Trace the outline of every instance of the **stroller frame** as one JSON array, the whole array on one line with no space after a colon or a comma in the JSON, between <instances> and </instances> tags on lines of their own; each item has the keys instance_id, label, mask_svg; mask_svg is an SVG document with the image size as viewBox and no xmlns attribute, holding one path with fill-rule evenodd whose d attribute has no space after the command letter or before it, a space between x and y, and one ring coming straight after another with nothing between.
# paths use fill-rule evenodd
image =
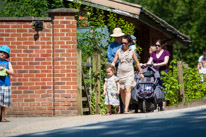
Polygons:
<instances>
[{"instance_id":1,"label":"stroller frame","mask_svg":"<svg viewBox=\"0 0 206 137\"><path fill-rule=\"evenodd\" d=\"M140 79L140 73L135 75L136 81L137 79L137 83L136 85L132 91L132 97L131 99L133 103L137 104L137 107L135 111L136 111L137 113L139 108L143 113L155 110L157 108L157 104L162 104L164 98L164 94L162 90L164 88L159 85L159 83L160 75L158 71L154 69L151 65L147 65L147 67L142 70L143 74L145 77L145 79L144 80ZM150 85L148 89L146 86ZM145 90L145 87L146 87L147 90ZM144 88L144 89L142 88L143 86ZM149 91L146 91L148 90L149 88Z\"/></svg>"}]
</instances>

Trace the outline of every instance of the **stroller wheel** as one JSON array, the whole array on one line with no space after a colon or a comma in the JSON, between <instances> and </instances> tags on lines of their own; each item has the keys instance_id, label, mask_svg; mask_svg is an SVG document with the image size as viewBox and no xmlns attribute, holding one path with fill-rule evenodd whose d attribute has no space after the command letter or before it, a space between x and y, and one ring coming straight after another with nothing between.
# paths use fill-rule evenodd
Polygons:
<instances>
[{"instance_id":1,"label":"stroller wheel","mask_svg":"<svg viewBox=\"0 0 206 137\"><path fill-rule=\"evenodd\" d=\"M137 104L133 105L135 106L135 113L138 113L138 105Z\"/></svg>"},{"instance_id":2,"label":"stroller wheel","mask_svg":"<svg viewBox=\"0 0 206 137\"><path fill-rule=\"evenodd\" d=\"M146 102L147 101L143 100L142 105L142 109L143 113L146 113Z\"/></svg>"},{"instance_id":3,"label":"stroller wheel","mask_svg":"<svg viewBox=\"0 0 206 137\"><path fill-rule=\"evenodd\" d=\"M157 105L159 105L159 109L157 110L161 111L164 111L163 106L163 101L162 101Z\"/></svg>"}]
</instances>

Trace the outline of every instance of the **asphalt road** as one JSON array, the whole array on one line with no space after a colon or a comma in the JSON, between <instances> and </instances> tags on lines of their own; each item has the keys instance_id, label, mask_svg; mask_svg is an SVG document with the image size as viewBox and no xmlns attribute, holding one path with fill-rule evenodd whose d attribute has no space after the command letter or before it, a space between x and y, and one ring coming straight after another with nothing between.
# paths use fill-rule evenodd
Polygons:
<instances>
[{"instance_id":1,"label":"asphalt road","mask_svg":"<svg viewBox=\"0 0 206 137\"><path fill-rule=\"evenodd\" d=\"M20 137L206 137L206 105L197 107L178 110L173 110L161 112L148 113L128 114L121 114L108 116L100 115L83 116L67 117L51 117L29 118L7 118L11 121L7 123L0 122L0 136L7 137L13 136Z\"/></svg>"}]
</instances>

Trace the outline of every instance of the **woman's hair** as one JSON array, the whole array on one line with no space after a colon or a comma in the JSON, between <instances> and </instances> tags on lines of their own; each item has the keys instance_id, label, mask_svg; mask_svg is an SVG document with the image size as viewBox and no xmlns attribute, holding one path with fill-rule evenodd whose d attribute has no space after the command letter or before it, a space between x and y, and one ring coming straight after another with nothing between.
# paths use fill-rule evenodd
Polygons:
<instances>
[{"instance_id":1,"label":"woman's hair","mask_svg":"<svg viewBox=\"0 0 206 137\"><path fill-rule=\"evenodd\" d=\"M127 40L130 44L134 44L134 43L130 35L126 34L128 35L123 36L122 39L127 39Z\"/></svg>"},{"instance_id":2,"label":"woman's hair","mask_svg":"<svg viewBox=\"0 0 206 137\"><path fill-rule=\"evenodd\" d=\"M159 42L162 47L166 46L167 44L167 42L171 41L171 39L163 40L158 39L156 42Z\"/></svg>"},{"instance_id":3,"label":"woman's hair","mask_svg":"<svg viewBox=\"0 0 206 137\"><path fill-rule=\"evenodd\" d=\"M107 66L106 69L107 71L107 69L111 69L113 73L116 73L116 68L114 66L110 65L111 66Z\"/></svg>"}]
</instances>

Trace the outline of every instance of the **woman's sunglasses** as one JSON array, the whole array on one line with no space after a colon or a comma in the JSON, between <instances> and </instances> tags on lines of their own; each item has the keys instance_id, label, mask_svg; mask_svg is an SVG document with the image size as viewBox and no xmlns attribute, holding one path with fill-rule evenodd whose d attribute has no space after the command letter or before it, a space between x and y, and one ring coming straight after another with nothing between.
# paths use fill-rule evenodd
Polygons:
<instances>
[{"instance_id":1,"label":"woman's sunglasses","mask_svg":"<svg viewBox=\"0 0 206 137\"><path fill-rule=\"evenodd\" d=\"M161 47L161 45L160 44L156 44L156 47Z\"/></svg>"},{"instance_id":2,"label":"woman's sunglasses","mask_svg":"<svg viewBox=\"0 0 206 137\"><path fill-rule=\"evenodd\" d=\"M122 42L121 44L123 45L124 43L125 45L129 43Z\"/></svg>"}]
</instances>

